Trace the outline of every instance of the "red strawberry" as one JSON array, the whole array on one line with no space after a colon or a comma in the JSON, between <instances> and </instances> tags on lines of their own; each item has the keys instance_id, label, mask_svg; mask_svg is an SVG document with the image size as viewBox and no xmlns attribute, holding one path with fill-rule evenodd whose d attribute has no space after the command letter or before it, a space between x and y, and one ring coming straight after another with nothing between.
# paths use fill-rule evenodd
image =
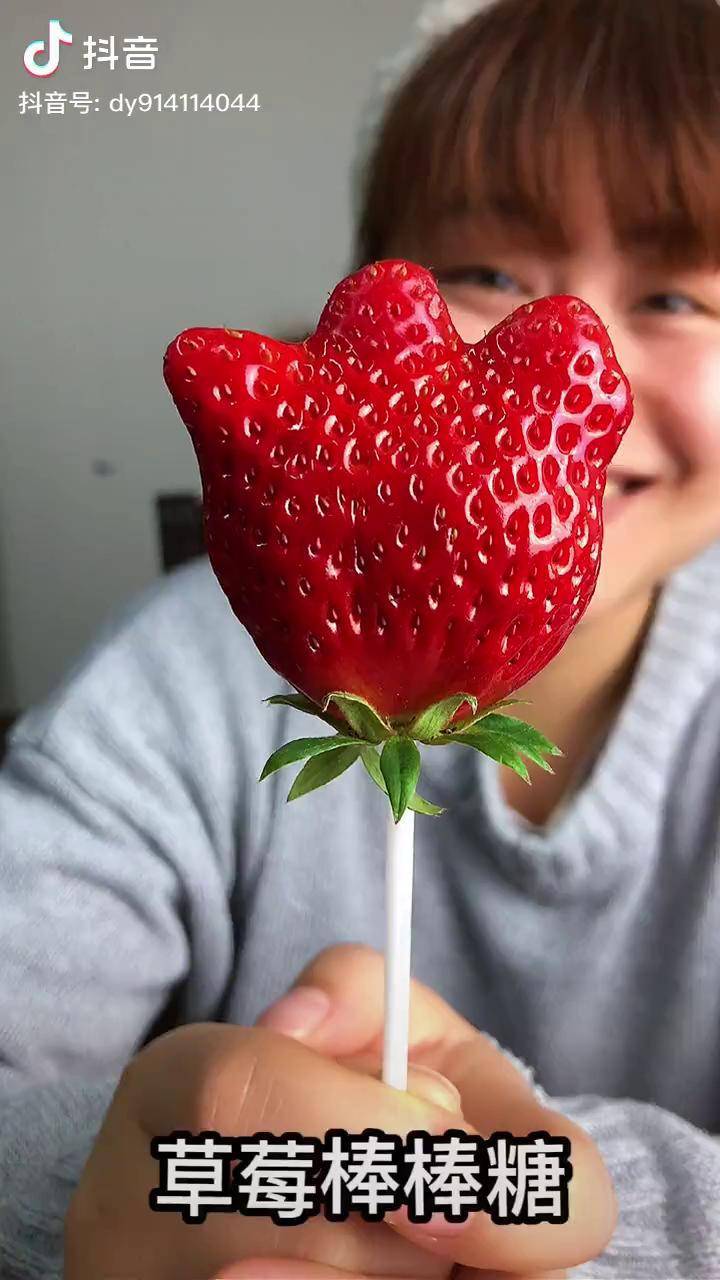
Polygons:
<instances>
[{"instance_id":1,"label":"red strawberry","mask_svg":"<svg viewBox=\"0 0 720 1280\"><path fill-rule=\"evenodd\" d=\"M203 480L206 539L211 563L234 611L271 667L327 713L329 695L342 690L370 706L384 721L384 732L430 741L407 725L436 702L461 694L439 733L470 703L474 714L459 726L481 728L476 713L522 686L558 653L590 602L599 570L606 469L632 417L632 395L601 321L588 305L574 297L547 297L521 307L474 345L460 340L431 272L398 259L374 263L342 281L331 294L314 333L300 343L284 343L247 330L187 328L166 348L164 378L195 445ZM368 736L346 705L330 721Z\"/></svg>"}]
</instances>

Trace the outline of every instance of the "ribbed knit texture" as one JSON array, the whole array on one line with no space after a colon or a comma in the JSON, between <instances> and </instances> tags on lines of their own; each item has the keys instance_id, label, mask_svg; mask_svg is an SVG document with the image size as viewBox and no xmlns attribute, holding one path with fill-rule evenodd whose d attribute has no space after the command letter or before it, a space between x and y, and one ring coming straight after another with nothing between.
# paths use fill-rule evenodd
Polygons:
<instances>
[{"instance_id":1,"label":"ribbed knit texture","mask_svg":"<svg viewBox=\"0 0 720 1280\"><path fill-rule=\"evenodd\" d=\"M384 945L384 844L387 804L358 765L319 793L285 804L292 770L256 783L264 760L282 741L316 731L307 718L289 708L268 708L260 699L288 688L265 664L231 612L206 563L198 562L151 589L108 626L50 699L17 725L0 784L0 1270L3 1280L46 1280L61 1274L62 1218L125 1061L139 1048L171 998L176 1022L216 1019L249 1025L322 947L347 940ZM517 1060L551 1104L585 1127L600 1146L620 1201L620 1224L604 1255L571 1272L579 1276L696 1280L720 1277L720 1086L720 547L714 547L675 575L665 591L619 719L579 791L543 832L528 828L503 802L496 765L463 748L423 749L423 793L449 808L440 819L417 818L412 971Z\"/></svg>"}]
</instances>

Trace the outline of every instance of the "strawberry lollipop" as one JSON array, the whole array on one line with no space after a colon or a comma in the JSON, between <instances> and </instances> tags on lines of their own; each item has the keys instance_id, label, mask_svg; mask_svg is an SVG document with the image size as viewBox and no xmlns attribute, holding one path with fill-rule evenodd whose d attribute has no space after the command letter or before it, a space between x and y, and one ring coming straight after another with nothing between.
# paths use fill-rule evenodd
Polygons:
<instances>
[{"instance_id":1,"label":"strawberry lollipop","mask_svg":"<svg viewBox=\"0 0 720 1280\"><path fill-rule=\"evenodd\" d=\"M403 982L409 983L409 934L413 813L441 813L416 792L422 762L417 744L462 743L529 777L525 759L550 770L546 757L560 752L534 728L498 710L560 651L591 600L599 572L606 470L632 418L632 395L602 322L589 306L574 296L545 297L518 309L474 345L461 341L430 271L401 259L373 263L337 284L314 332L301 343L284 343L251 331L222 328L187 328L166 348L164 378L193 441L202 475L206 540L211 563L232 607L269 665L298 691L267 699L316 715L336 732L286 743L267 760L261 778L293 762L305 761L288 795L292 800L336 778L359 759L390 801L388 898L388 994L385 1078L405 1088L400 1018Z\"/></svg>"}]
</instances>

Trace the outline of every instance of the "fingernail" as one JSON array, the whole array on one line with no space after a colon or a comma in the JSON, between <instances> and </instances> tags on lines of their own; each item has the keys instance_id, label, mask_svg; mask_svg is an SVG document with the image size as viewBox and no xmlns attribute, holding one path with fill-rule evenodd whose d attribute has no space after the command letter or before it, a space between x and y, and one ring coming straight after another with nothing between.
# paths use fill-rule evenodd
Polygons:
<instances>
[{"instance_id":1,"label":"fingernail","mask_svg":"<svg viewBox=\"0 0 720 1280\"><path fill-rule=\"evenodd\" d=\"M453 1083L440 1073L428 1067L410 1064L408 1068L408 1083L407 1087L409 1092L454 1113L461 1114L462 1110L462 1102L460 1093Z\"/></svg>"},{"instance_id":2,"label":"fingernail","mask_svg":"<svg viewBox=\"0 0 720 1280\"><path fill-rule=\"evenodd\" d=\"M291 1037L301 1039L315 1031L331 1009L331 1001L327 993L318 988L299 986L282 997L261 1014L255 1024L274 1030Z\"/></svg>"}]
</instances>

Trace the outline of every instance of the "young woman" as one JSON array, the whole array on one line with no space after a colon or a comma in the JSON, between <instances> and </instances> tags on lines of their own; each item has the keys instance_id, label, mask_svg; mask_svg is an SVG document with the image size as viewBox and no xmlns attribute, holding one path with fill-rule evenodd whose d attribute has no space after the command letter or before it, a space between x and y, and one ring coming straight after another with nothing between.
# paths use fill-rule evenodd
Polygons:
<instances>
[{"instance_id":1,"label":"young woman","mask_svg":"<svg viewBox=\"0 0 720 1280\"><path fill-rule=\"evenodd\" d=\"M716 1278L720 1260L720 944L720 548L720 9L713 0L499 0L442 33L390 94L363 173L355 264L403 255L433 268L463 338L473 341L524 301L555 292L580 295L600 313L634 389L636 416L610 471L602 574L593 604L566 648L526 691L533 721L565 750L565 768L525 789L487 759L428 752L426 793L448 813L417 822L412 1095L394 1095L375 1079L381 1030L384 800L355 769L333 784L333 803L284 805L284 788L254 782L269 752L299 726L296 714L260 706L277 686L203 563L153 590L105 634L52 698L17 725L0 787L2 913L0 917L0 1030L4 1077L0 1244L22 1276L52 1274L69 1199L65 1280L115 1273L159 1279L208 1275L478 1277L494 1268L526 1276L583 1263L575 1275ZM473 1132L546 1130L572 1137L571 1223L497 1228L480 1214L452 1236L407 1224L313 1221L284 1232L262 1220L218 1213L197 1229L146 1207L157 1170L147 1151L150 1135L175 1129L319 1133L331 1125L442 1128L461 1115ZM162 1016L170 1034L142 1050ZM290 994L252 1026L289 985Z\"/></svg>"}]
</instances>

